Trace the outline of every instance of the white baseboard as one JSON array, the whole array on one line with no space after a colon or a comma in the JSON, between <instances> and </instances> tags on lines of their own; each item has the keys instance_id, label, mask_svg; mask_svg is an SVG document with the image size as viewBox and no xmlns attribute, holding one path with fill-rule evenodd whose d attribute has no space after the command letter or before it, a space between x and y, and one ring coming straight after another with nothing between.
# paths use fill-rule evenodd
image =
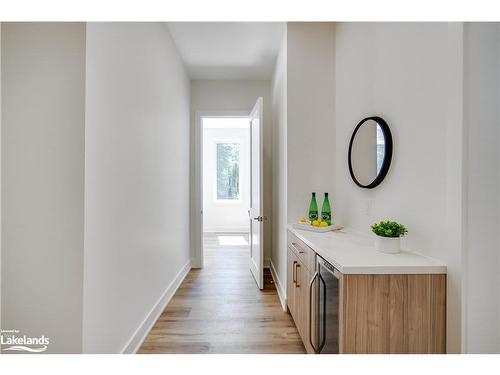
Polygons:
<instances>
[{"instance_id":1,"label":"white baseboard","mask_svg":"<svg viewBox=\"0 0 500 375\"><path fill-rule=\"evenodd\" d=\"M276 288L282 307L285 312L287 311L287 306L286 295L285 291L276 271L273 263L271 259L270 261L270 268L271 274L275 284Z\"/></svg>"},{"instance_id":2,"label":"white baseboard","mask_svg":"<svg viewBox=\"0 0 500 375\"><path fill-rule=\"evenodd\" d=\"M191 268L202 268L202 264L201 259L197 258L191 258Z\"/></svg>"},{"instance_id":3,"label":"white baseboard","mask_svg":"<svg viewBox=\"0 0 500 375\"><path fill-rule=\"evenodd\" d=\"M154 325L168 304L182 282L187 275L191 268L191 261L188 261L178 273L148 314L136 330L122 350L122 354L135 354L138 350Z\"/></svg>"}]
</instances>

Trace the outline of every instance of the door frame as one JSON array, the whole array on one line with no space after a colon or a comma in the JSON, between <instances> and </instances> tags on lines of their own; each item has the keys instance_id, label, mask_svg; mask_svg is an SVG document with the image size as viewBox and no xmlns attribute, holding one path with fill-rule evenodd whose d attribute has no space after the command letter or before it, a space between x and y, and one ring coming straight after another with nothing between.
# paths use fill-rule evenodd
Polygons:
<instances>
[{"instance_id":1,"label":"door frame","mask_svg":"<svg viewBox=\"0 0 500 375\"><path fill-rule=\"evenodd\" d=\"M203 139L202 118L248 118L250 114L251 109L249 110L195 110L194 148L194 202L194 210L191 211L193 216L191 236L192 244L191 266L194 268L203 268L204 264L203 243L203 217L202 213L203 205Z\"/></svg>"}]
</instances>

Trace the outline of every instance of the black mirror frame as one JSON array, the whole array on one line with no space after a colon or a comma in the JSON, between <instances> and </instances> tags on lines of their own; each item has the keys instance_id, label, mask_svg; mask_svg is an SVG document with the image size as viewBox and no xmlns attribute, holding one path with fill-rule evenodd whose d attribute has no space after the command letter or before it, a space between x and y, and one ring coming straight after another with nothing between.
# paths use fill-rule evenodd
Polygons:
<instances>
[{"instance_id":1,"label":"black mirror frame","mask_svg":"<svg viewBox=\"0 0 500 375\"><path fill-rule=\"evenodd\" d=\"M354 130L350 140L348 154L348 162L349 170L351 177L357 186L368 189L372 189L379 185L384 179L388 172L391 162L393 150L393 144L392 135L390 131L389 127L385 120L380 117L375 116L365 118L358 123ZM351 157L352 148L355 136L360 127L368 120L373 120L380 126L384 136L385 144L385 148L384 159L382 163L381 170L377 176L370 184L366 185L362 185L356 178L353 171Z\"/></svg>"}]
</instances>

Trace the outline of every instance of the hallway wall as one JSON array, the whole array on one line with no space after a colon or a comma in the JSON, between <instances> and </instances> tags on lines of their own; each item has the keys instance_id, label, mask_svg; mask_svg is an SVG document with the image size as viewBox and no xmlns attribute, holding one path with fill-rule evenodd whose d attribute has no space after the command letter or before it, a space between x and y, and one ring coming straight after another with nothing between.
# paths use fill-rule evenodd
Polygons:
<instances>
[{"instance_id":1,"label":"hallway wall","mask_svg":"<svg viewBox=\"0 0 500 375\"><path fill-rule=\"evenodd\" d=\"M83 349L85 353L115 353L123 351L142 323L181 270L189 266L189 80L166 26L160 23L87 23L86 127L85 144L85 241Z\"/></svg>"},{"instance_id":2,"label":"hallway wall","mask_svg":"<svg viewBox=\"0 0 500 375\"><path fill-rule=\"evenodd\" d=\"M500 23L475 23L464 24L464 119L467 141L466 146L467 192L466 199L467 221L465 238L466 262L464 277L464 300L466 304L465 315L465 343L464 348L467 353L500 353L500 294L499 212L500 176L499 172L500 98Z\"/></svg>"},{"instance_id":3,"label":"hallway wall","mask_svg":"<svg viewBox=\"0 0 500 375\"><path fill-rule=\"evenodd\" d=\"M284 35L276 63L271 85L272 95L273 137L272 157L273 169L273 185L272 189L273 207L272 243L271 264L277 277L276 286L285 309L287 266L287 213L287 133L287 32L285 31Z\"/></svg>"},{"instance_id":4,"label":"hallway wall","mask_svg":"<svg viewBox=\"0 0 500 375\"><path fill-rule=\"evenodd\" d=\"M82 316L84 185L85 23L5 23L1 24L2 126L2 189L2 215L1 325L2 329L18 329L20 336L49 337L48 353L79 353L82 345Z\"/></svg>"},{"instance_id":5,"label":"hallway wall","mask_svg":"<svg viewBox=\"0 0 500 375\"><path fill-rule=\"evenodd\" d=\"M287 161L287 218L289 223L296 222L300 216L307 216L312 192L317 192L320 205L325 191L334 197L335 179L335 71L335 45L334 22L288 22L287 27ZM332 200L333 210L335 212L335 200Z\"/></svg>"},{"instance_id":6,"label":"hallway wall","mask_svg":"<svg viewBox=\"0 0 500 375\"><path fill-rule=\"evenodd\" d=\"M273 159L274 171L273 241L272 262L279 280L282 304L286 294L287 224L297 221L300 216L307 216L311 192L316 191L321 200L324 192L328 192L333 196L335 184L335 142L334 107L335 103L334 70L335 43L333 23L289 22L277 61L272 83L274 127Z\"/></svg>"}]
</instances>

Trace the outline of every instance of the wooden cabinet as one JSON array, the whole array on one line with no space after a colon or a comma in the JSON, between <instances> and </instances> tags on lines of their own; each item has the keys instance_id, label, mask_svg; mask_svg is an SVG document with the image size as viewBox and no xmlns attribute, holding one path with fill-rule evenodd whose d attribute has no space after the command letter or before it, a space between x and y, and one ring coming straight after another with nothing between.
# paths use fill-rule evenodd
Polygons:
<instances>
[{"instance_id":1,"label":"wooden cabinet","mask_svg":"<svg viewBox=\"0 0 500 375\"><path fill-rule=\"evenodd\" d=\"M388 353L434 354L446 352L446 274L405 274L383 275L342 275L340 299L340 353Z\"/></svg>"},{"instance_id":2,"label":"wooden cabinet","mask_svg":"<svg viewBox=\"0 0 500 375\"><path fill-rule=\"evenodd\" d=\"M339 352L344 353L446 353L446 274L339 274ZM312 306L309 302L309 285L316 271L316 255L314 251L289 231L288 238L287 295L287 304L308 353L314 353L309 338L309 321L311 315L313 328L316 324L316 293L313 292ZM311 334L315 334L314 327Z\"/></svg>"},{"instance_id":3,"label":"wooden cabinet","mask_svg":"<svg viewBox=\"0 0 500 375\"><path fill-rule=\"evenodd\" d=\"M314 319L315 315L315 296L313 295L313 300L310 307L309 301L309 284L314 274L316 265L314 260L308 259L311 255L305 251L299 252L298 248L290 245L289 243L288 250L287 275L287 300L288 308L294 320L307 352L314 353L314 350L310 344L309 335L309 324L310 314L312 314L311 318ZM314 327L315 322L314 320L311 322Z\"/></svg>"}]
</instances>

